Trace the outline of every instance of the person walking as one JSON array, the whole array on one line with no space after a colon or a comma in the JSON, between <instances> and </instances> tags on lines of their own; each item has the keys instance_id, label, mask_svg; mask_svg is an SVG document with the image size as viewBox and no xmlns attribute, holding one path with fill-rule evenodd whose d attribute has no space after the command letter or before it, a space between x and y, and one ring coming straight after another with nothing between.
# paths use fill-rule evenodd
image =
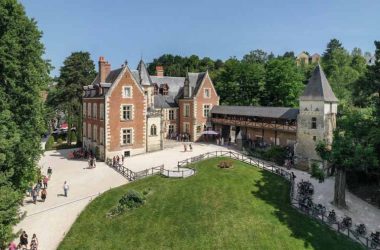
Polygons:
<instances>
[{"instance_id":1,"label":"person walking","mask_svg":"<svg viewBox=\"0 0 380 250\"><path fill-rule=\"evenodd\" d=\"M47 170L47 174L50 180L52 174L52 170L50 166L49 166Z\"/></svg>"},{"instance_id":2,"label":"person walking","mask_svg":"<svg viewBox=\"0 0 380 250\"><path fill-rule=\"evenodd\" d=\"M45 190L48 186L49 177L45 176L44 175L43 183Z\"/></svg>"},{"instance_id":3,"label":"person walking","mask_svg":"<svg viewBox=\"0 0 380 250\"><path fill-rule=\"evenodd\" d=\"M92 163L94 169L96 166L96 158L94 155Z\"/></svg>"},{"instance_id":4,"label":"person walking","mask_svg":"<svg viewBox=\"0 0 380 250\"><path fill-rule=\"evenodd\" d=\"M21 249L27 249L28 245L28 236L24 230L20 236L20 241Z\"/></svg>"},{"instance_id":5,"label":"person walking","mask_svg":"<svg viewBox=\"0 0 380 250\"><path fill-rule=\"evenodd\" d=\"M30 245L30 250L38 250L38 240L35 233L34 235L33 233L32 239Z\"/></svg>"},{"instance_id":6,"label":"person walking","mask_svg":"<svg viewBox=\"0 0 380 250\"><path fill-rule=\"evenodd\" d=\"M192 144L189 144L189 148L192 153Z\"/></svg>"},{"instance_id":7,"label":"person walking","mask_svg":"<svg viewBox=\"0 0 380 250\"><path fill-rule=\"evenodd\" d=\"M37 197L37 193L38 193L35 187L34 190L33 188L31 194L34 205L35 203L36 205Z\"/></svg>"},{"instance_id":8,"label":"person walking","mask_svg":"<svg viewBox=\"0 0 380 250\"><path fill-rule=\"evenodd\" d=\"M41 198L43 202L45 202L47 194L47 191L45 187L43 190L42 188L41 194Z\"/></svg>"},{"instance_id":9,"label":"person walking","mask_svg":"<svg viewBox=\"0 0 380 250\"><path fill-rule=\"evenodd\" d=\"M65 181L63 187L64 192L64 196L67 197L67 193L69 189L69 185L68 185L67 181Z\"/></svg>"}]
</instances>

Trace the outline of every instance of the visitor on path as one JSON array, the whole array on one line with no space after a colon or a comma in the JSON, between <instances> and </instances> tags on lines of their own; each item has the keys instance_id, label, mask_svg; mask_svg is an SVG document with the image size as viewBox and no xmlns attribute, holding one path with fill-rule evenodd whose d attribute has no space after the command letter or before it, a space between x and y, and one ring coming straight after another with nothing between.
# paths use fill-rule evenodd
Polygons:
<instances>
[{"instance_id":1,"label":"visitor on path","mask_svg":"<svg viewBox=\"0 0 380 250\"><path fill-rule=\"evenodd\" d=\"M187 146L188 145L184 144L184 152L188 151L187 150Z\"/></svg>"},{"instance_id":2,"label":"visitor on path","mask_svg":"<svg viewBox=\"0 0 380 250\"><path fill-rule=\"evenodd\" d=\"M48 186L49 177L45 176L44 175L43 183L45 190Z\"/></svg>"},{"instance_id":3,"label":"visitor on path","mask_svg":"<svg viewBox=\"0 0 380 250\"><path fill-rule=\"evenodd\" d=\"M68 189L69 191L69 186L67 182L68 181L65 181L63 187L64 192L64 196L67 197Z\"/></svg>"},{"instance_id":4,"label":"visitor on path","mask_svg":"<svg viewBox=\"0 0 380 250\"><path fill-rule=\"evenodd\" d=\"M11 242L8 247L8 250L17 250L17 246L16 243L12 242Z\"/></svg>"},{"instance_id":5,"label":"visitor on path","mask_svg":"<svg viewBox=\"0 0 380 250\"><path fill-rule=\"evenodd\" d=\"M192 144L189 144L189 148L192 153Z\"/></svg>"},{"instance_id":6,"label":"visitor on path","mask_svg":"<svg viewBox=\"0 0 380 250\"><path fill-rule=\"evenodd\" d=\"M120 159L118 155L117 155L116 159L118 164L120 163Z\"/></svg>"},{"instance_id":7,"label":"visitor on path","mask_svg":"<svg viewBox=\"0 0 380 250\"><path fill-rule=\"evenodd\" d=\"M122 157L122 163L124 166L124 158L125 160L124 155L122 155L121 159Z\"/></svg>"},{"instance_id":8,"label":"visitor on path","mask_svg":"<svg viewBox=\"0 0 380 250\"><path fill-rule=\"evenodd\" d=\"M113 160L113 167L115 167L116 161L116 157L114 155Z\"/></svg>"},{"instance_id":9,"label":"visitor on path","mask_svg":"<svg viewBox=\"0 0 380 250\"><path fill-rule=\"evenodd\" d=\"M45 202L47 194L47 191L45 187L43 190L42 188L41 197L42 201Z\"/></svg>"},{"instance_id":10,"label":"visitor on path","mask_svg":"<svg viewBox=\"0 0 380 250\"><path fill-rule=\"evenodd\" d=\"M32 194L31 192L32 199L34 204L36 204L37 198L37 192L35 188L33 189L32 190Z\"/></svg>"},{"instance_id":11,"label":"visitor on path","mask_svg":"<svg viewBox=\"0 0 380 250\"><path fill-rule=\"evenodd\" d=\"M47 174L50 180L52 174L52 170L50 166L49 166L47 170Z\"/></svg>"},{"instance_id":12,"label":"visitor on path","mask_svg":"<svg viewBox=\"0 0 380 250\"><path fill-rule=\"evenodd\" d=\"M24 230L20 236L20 241L21 249L27 249L28 245L28 236Z\"/></svg>"},{"instance_id":13,"label":"visitor on path","mask_svg":"<svg viewBox=\"0 0 380 250\"><path fill-rule=\"evenodd\" d=\"M30 250L38 250L38 240L35 233L34 235L33 233L33 235L30 246Z\"/></svg>"},{"instance_id":14,"label":"visitor on path","mask_svg":"<svg viewBox=\"0 0 380 250\"><path fill-rule=\"evenodd\" d=\"M92 163L94 169L96 166L96 158L94 155Z\"/></svg>"}]
</instances>

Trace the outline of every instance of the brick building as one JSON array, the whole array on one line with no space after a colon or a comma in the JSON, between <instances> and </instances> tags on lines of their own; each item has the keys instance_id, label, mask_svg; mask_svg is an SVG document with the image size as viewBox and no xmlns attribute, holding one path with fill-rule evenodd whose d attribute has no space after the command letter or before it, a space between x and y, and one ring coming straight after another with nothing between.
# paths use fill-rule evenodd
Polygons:
<instances>
[{"instance_id":1,"label":"brick building","mask_svg":"<svg viewBox=\"0 0 380 250\"><path fill-rule=\"evenodd\" d=\"M333 92L320 65L316 67L303 93L300 97L300 108L276 107L230 106L219 106L219 98L208 72L194 73L188 73L183 77L172 77L164 76L164 69L160 65L156 69L156 75L149 75L145 64L141 60L136 70L132 70L126 65L112 71L110 64L100 57L99 62L99 73L91 84L84 87L83 108L83 137L84 147L99 152L100 159L110 158L116 155L123 155L128 156L163 149L165 138L170 138L179 134L185 134L189 136L190 141L198 141L205 130L214 130L226 141L234 142L238 139L261 145L274 145L289 146L294 149L295 156L298 164L308 166L313 161L321 161L315 151L316 142L320 140L332 141L332 133L335 128L335 119L338 101Z\"/></svg>"},{"instance_id":2,"label":"brick building","mask_svg":"<svg viewBox=\"0 0 380 250\"><path fill-rule=\"evenodd\" d=\"M172 77L164 76L164 69L160 66L156 67L156 76L149 75L145 64L141 60L136 70L132 70L126 65L111 71L111 65L101 56L98 63L99 67L97 76L91 84L84 87L83 106L83 137L84 147L98 153L101 159L110 158L116 155L123 155L128 156L151 151L163 149L165 138L172 137L180 133L188 136L191 141L197 141L201 136L202 132L211 128L209 117L212 107L219 104L219 97L216 92L208 72L196 73L188 73L183 77Z\"/></svg>"}]
</instances>

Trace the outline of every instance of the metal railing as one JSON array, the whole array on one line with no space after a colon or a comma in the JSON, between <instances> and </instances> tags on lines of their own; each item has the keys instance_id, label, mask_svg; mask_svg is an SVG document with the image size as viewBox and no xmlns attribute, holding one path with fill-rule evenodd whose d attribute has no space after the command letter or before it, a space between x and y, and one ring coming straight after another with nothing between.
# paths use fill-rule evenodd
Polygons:
<instances>
[{"instance_id":1,"label":"metal railing","mask_svg":"<svg viewBox=\"0 0 380 250\"><path fill-rule=\"evenodd\" d=\"M296 209L300 212L313 218L326 225L330 228L340 233L357 242L362 243L360 244L368 249L376 250L380 249L380 244L372 240L371 237L358 235L355 231L350 228L342 227L340 222L329 223L325 214L317 214L313 213L311 209L307 209L306 210L304 206L300 206L299 200L295 198L295 192L294 188L295 184L295 177L291 171L287 171L276 165L270 162L265 161L250 157L246 155L231 151L212 151L180 161L177 163L178 168L182 167L191 168L190 164L203 160L211 158L222 157L228 157L248 164L273 173L282 177L290 183L290 205Z\"/></svg>"}]
</instances>

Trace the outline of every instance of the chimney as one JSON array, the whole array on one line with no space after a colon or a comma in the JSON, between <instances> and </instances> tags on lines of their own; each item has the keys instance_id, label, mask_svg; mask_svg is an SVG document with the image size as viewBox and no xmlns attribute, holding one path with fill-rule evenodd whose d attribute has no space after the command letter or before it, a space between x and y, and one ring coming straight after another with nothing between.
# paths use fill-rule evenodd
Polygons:
<instances>
[{"instance_id":1,"label":"chimney","mask_svg":"<svg viewBox=\"0 0 380 250\"><path fill-rule=\"evenodd\" d=\"M156 66L156 76L159 77L163 77L164 75L164 70L163 66Z\"/></svg>"},{"instance_id":2,"label":"chimney","mask_svg":"<svg viewBox=\"0 0 380 250\"><path fill-rule=\"evenodd\" d=\"M99 59L98 66L99 64L99 68L98 70L101 84L102 83L104 83L108 74L110 73L111 69L111 65L106 61L105 60L103 56L100 56Z\"/></svg>"}]
</instances>

